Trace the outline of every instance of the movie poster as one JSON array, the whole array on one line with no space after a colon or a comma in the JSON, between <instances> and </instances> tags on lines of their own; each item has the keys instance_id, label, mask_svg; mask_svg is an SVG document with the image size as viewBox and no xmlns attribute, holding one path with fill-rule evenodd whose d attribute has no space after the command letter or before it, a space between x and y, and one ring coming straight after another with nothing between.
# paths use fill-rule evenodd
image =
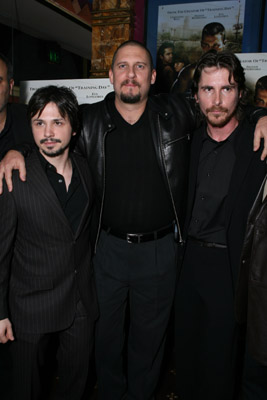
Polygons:
<instances>
[{"instance_id":1,"label":"movie poster","mask_svg":"<svg viewBox=\"0 0 267 400\"><path fill-rule=\"evenodd\" d=\"M225 35L224 48L239 54L242 50L242 43L245 9L245 0L234 0L229 1L194 3L167 5L159 6L158 15L157 49L165 42L171 42L174 46L174 53L178 53L182 57L186 59L189 63L195 62L203 52L210 49L202 45L202 32L204 27L210 23L217 23L223 26ZM216 25L211 33L208 32L211 37L216 30Z\"/></svg>"},{"instance_id":2,"label":"movie poster","mask_svg":"<svg viewBox=\"0 0 267 400\"><path fill-rule=\"evenodd\" d=\"M250 102L255 105L259 106L263 106L259 100L260 99L266 99L267 103L267 53L241 53L236 55L239 59L245 71L246 85L250 92ZM255 92L255 86L258 81L258 89L256 94ZM258 99L258 103L255 103L255 99Z\"/></svg>"}]
</instances>

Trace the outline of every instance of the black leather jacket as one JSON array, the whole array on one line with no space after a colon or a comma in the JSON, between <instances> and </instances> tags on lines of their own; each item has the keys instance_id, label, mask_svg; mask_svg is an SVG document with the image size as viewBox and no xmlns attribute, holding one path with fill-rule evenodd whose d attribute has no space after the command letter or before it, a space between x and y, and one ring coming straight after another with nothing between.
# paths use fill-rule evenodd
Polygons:
<instances>
[{"instance_id":1,"label":"black leather jacket","mask_svg":"<svg viewBox=\"0 0 267 400\"><path fill-rule=\"evenodd\" d=\"M262 202L264 186L267 178L265 178L257 196L248 218L246 233L242 253L236 292L236 301L235 306L237 319L239 323L246 323L247 327L247 342L249 353L261 364L267 366L267 270L267 198Z\"/></svg>"},{"instance_id":2,"label":"black leather jacket","mask_svg":"<svg viewBox=\"0 0 267 400\"><path fill-rule=\"evenodd\" d=\"M195 116L189 103L180 95L161 95L148 98L148 108L151 130L158 162L165 180L166 186L171 198L177 227L177 239L182 243L182 237L181 233L184 216L187 188L187 179L189 155L189 143L190 135L193 131L195 127ZM97 237L101 226L101 219L105 197L105 139L107 134L111 134L115 127L114 121L108 110L107 101L114 101L114 91L106 96L104 100L100 102L82 106L82 124L83 128L77 145L78 149L88 160L95 180L97 195L99 202L99 218Z\"/></svg>"}]
</instances>

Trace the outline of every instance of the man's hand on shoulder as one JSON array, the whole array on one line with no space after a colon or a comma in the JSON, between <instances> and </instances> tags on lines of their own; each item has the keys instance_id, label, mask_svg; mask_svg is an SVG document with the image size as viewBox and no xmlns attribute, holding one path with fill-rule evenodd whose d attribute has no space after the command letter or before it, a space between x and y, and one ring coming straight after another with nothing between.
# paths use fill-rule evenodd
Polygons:
<instances>
[{"instance_id":1,"label":"man's hand on shoulder","mask_svg":"<svg viewBox=\"0 0 267 400\"><path fill-rule=\"evenodd\" d=\"M20 178L22 181L26 181L26 172L25 163L23 155L19 152L15 150L10 150L5 156L2 160L0 164L0 194L2 194L3 190L3 179L5 178L7 186L9 191L13 191L12 178L12 170L14 169L18 169Z\"/></svg>"},{"instance_id":2,"label":"man's hand on shoulder","mask_svg":"<svg viewBox=\"0 0 267 400\"><path fill-rule=\"evenodd\" d=\"M7 317L6 319L0 320L0 343L5 344L3 343L7 343L9 340L13 341L14 339L12 327L10 320Z\"/></svg>"},{"instance_id":3,"label":"man's hand on shoulder","mask_svg":"<svg viewBox=\"0 0 267 400\"><path fill-rule=\"evenodd\" d=\"M256 126L254 136L254 151L256 151L259 149L261 140L263 137L264 141L264 146L263 150L261 154L261 160L263 160L266 158L267 154L267 116L264 116L259 119Z\"/></svg>"}]
</instances>

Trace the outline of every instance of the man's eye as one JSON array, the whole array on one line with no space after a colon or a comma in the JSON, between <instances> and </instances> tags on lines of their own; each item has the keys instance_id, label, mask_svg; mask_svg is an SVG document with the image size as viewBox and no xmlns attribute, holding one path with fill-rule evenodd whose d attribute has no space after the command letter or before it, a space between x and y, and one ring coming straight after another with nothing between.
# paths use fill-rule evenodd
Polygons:
<instances>
[{"instance_id":1,"label":"man's eye","mask_svg":"<svg viewBox=\"0 0 267 400\"><path fill-rule=\"evenodd\" d=\"M123 69L127 66L124 64L120 64L119 67L121 69Z\"/></svg>"},{"instance_id":2,"label":"man's eye","mask_svg":"<svg viewBox=\"0 0 267 400\"><path fill-rule=\"evenodd\" d=\"M144 69L144 65L142 64L138 64L137 67L137 69Z\"/></svg>"}]
</instances>

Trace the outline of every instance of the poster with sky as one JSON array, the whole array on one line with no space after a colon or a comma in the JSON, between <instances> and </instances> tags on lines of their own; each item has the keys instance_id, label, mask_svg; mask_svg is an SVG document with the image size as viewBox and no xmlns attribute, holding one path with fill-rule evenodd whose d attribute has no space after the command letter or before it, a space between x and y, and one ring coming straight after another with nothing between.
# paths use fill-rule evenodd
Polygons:
<instances>
[{"instance_id":1,"label":"poster with sky","mask_svg":"<svg viewBox=\"0 0 267 400\"><path fill-rule=\"evenodd\" d=\"M175 52L187 58L190 63L194 62L199 58L203 51L201 47L201 40L202 30L205 25L212 22L218 22L224 26L226 39L226 48L234 52L242 52L242 43L244 23L245 7L245 0L233 0L231 1L210 2L164 5L158 7L158 20L157 43L157 49L163 42L172 42L175 47Z\"/></svg>"}]
</instances>

